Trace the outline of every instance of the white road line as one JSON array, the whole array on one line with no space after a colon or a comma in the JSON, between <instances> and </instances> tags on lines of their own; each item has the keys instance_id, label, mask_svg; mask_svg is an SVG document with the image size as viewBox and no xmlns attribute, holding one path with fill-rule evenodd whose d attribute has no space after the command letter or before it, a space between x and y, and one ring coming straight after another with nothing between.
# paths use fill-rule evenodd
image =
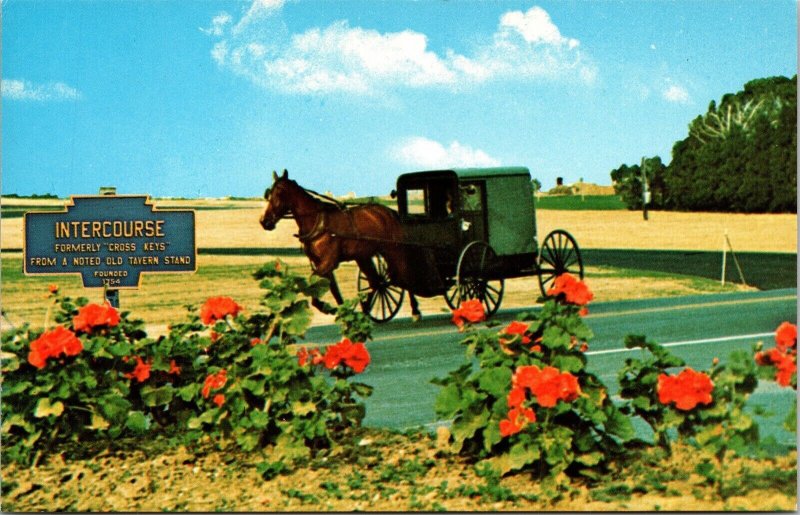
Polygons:
<instances>
[{"instance_id":1,"label":"white road line","mask_svg":"<svg viewBox=\"0 0 800 515\"><path fill-rule=\"evenodd\" d=\"M660 345L663 347L672 347L688 345L694 345L712 343L718 343L732 341L762 338L774 336L774 332L770 332L768 333L764 333L745 335L730 336L714 338L665 343ZM642 349L637 347L637 348L610 349L606 350L592 351L585 352L586 355L597 355L636 351Z\"/></svg>"}]
</instances>

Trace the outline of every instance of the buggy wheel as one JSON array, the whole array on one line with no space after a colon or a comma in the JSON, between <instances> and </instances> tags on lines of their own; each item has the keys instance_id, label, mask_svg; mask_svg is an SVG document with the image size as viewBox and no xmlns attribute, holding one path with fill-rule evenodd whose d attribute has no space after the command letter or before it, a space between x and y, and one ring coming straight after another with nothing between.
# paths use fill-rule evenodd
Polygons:
<instances>
[{"instance_id":1,"label":"buggy wheel","mask_svg":"<svg viewBox=\"0 0 800 515\"><path fill-rule=\"evenodd\" d=\"M481 241L473 241L464 248L459 258L457 268L456 287L452 299L456 306L460 305L464 300L479 299L483 305L487 318L491 316L498 310L503 298L504 288L504 280L500 278L494 278L492 274L496 268L497 260L496 252L486 243Z\"/></svg>"},{"instance_id":2,"label":"buggy wheel","mask_svg":"<svg viewBox=\"0 0 800 515\"><path fill-rule=\"evenodd\" d=\"M580 251L576 241L568 232L559 229L551 232L545 239L540 249L538 270L539 274L539 283L542 295L547 296L547 290L551 287L556 277L564 273L569 273L576 276L582 280L584 276L584 268Z\"/></svg>"},{"instance_id":3,"label":"buggy wheel","mask_svg":"<svg viewBox=\"0 0 800 515\"><path fill-rule=\"evenodd\" d=\"M447 289L444 295L445 300L448 306L452 310L458 309L459 303L459 289L457 281L453 281L451 285Z\"/></svg>"},{"instance_id":4,"label":"buggy wheel","mask_svg":"<svg viewBox=\"0 0 800 515\"><path fill-rule=\"evenodd\" d=\"M361 302L362 311L378 324L391 320L398 312L404 299L405 291L401 288L391 284L387 264L382 255L377 254L370 259L372 269L368 273L373 274L373 281L369 280L367 273L360 269L357 280L357 287Z\"/></svg>"}]
</instances>

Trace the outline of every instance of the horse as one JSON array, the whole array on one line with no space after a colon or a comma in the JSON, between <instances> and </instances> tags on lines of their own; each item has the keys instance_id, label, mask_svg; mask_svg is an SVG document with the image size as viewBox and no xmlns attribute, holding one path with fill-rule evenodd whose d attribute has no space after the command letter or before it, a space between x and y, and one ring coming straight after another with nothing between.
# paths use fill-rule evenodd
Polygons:
<instances>
[{"instance_id":1,"label":"horse","mask_svg":"<svg viewBox=\"0 0 800 515\"><path fill-rule=\"evenodd\" d=\"M402 284L407 282L402 280L414 272L406 265L405 250L402 245L403 233L398 214L394 210L379 204L368 204L346 207L334 200L303 188L288 177L288 171L284 170L280 177L273 170L273 184L265 192L266 208L260 219L261 227L267 231L273 230L280 219L291 212L298 227L297 237L301 243L304 252L311 262L313 274L329 280L331 292L337 304L341 305L343 300L333 273L340 263L346 261L355 261L373 289L381 282L372 260L373 256L380 252L386 261L390 280ZM413 319L419 320L420 313L416 297L409 293ZM312 304L321 311L326 312L318 298Z\"/></svg>"}]
</instances>

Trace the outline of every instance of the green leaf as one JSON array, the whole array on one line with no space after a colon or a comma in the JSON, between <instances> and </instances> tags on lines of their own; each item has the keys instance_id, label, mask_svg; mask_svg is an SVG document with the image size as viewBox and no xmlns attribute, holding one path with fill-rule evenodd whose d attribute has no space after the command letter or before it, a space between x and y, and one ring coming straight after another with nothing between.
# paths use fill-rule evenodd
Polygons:
<instances>
[{"instance_id":1,"label":"green leaf","mask_svg":"<svg viewBox=\"0 0 800 515\"><path fill-rule=\"evenodd\" d=\"M356 382L352 382L351 386L355 392L357 394L361 397L364 398L368 397L372 395L374 389L372 386L362 383Z\"/></svg>"},{"instance_id":2,"label":"green leaf","mask_svg":"<svg viewBox=\"0 0 800 515\"><path fill-rule=\"evenodd\" d=\"M541 451L536 444L527 440L514 444L508 452L484 461L492 467L499 475L503 475L511 471L518 470L535 461L541 457Z\"/></svg>"},{"instance_id":3,"label":"green leaf","mask_svg":"<svg viewBox=\"0 0 800 515\"><path fill-rule=\"evenodd\" d=\"M38 401L34 414L35 417L40 418L51 416L60 416L64 410L64 404L57 400L55 403L51 403L49 398L43 398Z\"/></svg>"},{"instance_id":4,"label":"green leaf","mask_svg":"<svg viewBox=\"0 0 800 515\"><path fill-rule=\"evenodd\" d=\"M511 388L511 382L512 372L510 368L506 367L499 367L481 371L478 381L480 388L497 398L504 398L508 393Z\"/></svg>"},{"instance_id":5,"label":"green leaf","mask_svg":"<svg viewBox=\"0 0 800 515\"><path fill-rule=\"evenodd\" d=\"M249 418L252 423L254 428L261 429L266 428L270 421L270 417L269 414L259 410L249 412Z\"/></svg>"},{"instance_id":6,"label":"green leaf","mask_svg":"<svg viewBox=\"0 0 800 515\"><path fill-rule=\"evenodd\" d=\"M477 414L467 413L453 423L452 432L456 445L460 448L461 444L467 439L472 437L478 429L484 428L489 418L489 411L484 408Z\"/></svg>"},{"instance_id":7,"label":"green leaf","mask_svg":"<svg viewBox=\"0 0 800 515\"><path fill-rule=\"evenodd\" d=\"M22 414L14 414L4 420L2 426L2 432L6 433L13 427L18 427L22 428L29 433L33 431L34 427L33 425L26 421Z\"/></svg>"},{"instance_id":8,"label":"green leaf","mask_svg":"<svg viewBox=\"0 0 800 515\"><path fill-rule=\"evenodd\" d=\"M587 466L595 466L603 460L603 453L597 451L589 453L580 455L575 458L577 462Z\"/></svg>"},{"instance_id":9,"label":"green leaf","mask_svg":"<svg viewBox=\"0 0 800 515\"><path fill-rule=\"evenodd\" d=\"M584 361L580 357L568 355L556 355L552 361L552 366L560 370L575 373L582 371L584 367Z\"/></svg>"},{"instance_id":10,"label":"green leaf","mask_svg":"<svg viewBox=\"0 0 800 515\"><path fill-rule=\"evenodd\" d=\"M455 384L450 384L441 390L435 401L434 407L436 415L442 418L450 418L456 413L461 403L461 399L460 388Z\"/></svg>"},{"instance_id":11,"label":"green leaf","mask_svg":"<svg viewBox=\"0 0 800 515\"><path fill-rule=\"evenodd\" d=\"M174 390L171 384L168 384L161 387L144 386L141 390L141 394L142 400L146 406L151 407L161 406L169 404L172 400L174 395Z\"/></svg>"},{"instance_id":12,"label":"green leaf","mask_svg":"<svg viewBox=\"0 0 800 515\"><path fill-rule=\"evenodd\" d=\"M128 415L127 419L125 424L127 428L135 432L140 434L145 432L149 429L150 425L150 420L146 417L144 413L140 411L131 411Z\"/></svg>"},{"instance_id":13,"label":"green leaf","mask_svg":"<svg viewBox=\"0 0 800 515\"><path fill-rule=\"evenodd\" d=\"M618 437L624 441L629 441L636 435L630 418L626 416L615 407L610 405L607 422L606 420L605 427L608 432Z\"/></svg>"},{"instance_id":14,"label":"green leaf","mask_svg":"<svg viewBox=\"0 0 800 515\"><path fill-rule=\"evenodd\" d=\"M110 425L108 421L100 415L93 412L91 415L91 424L87 426L89 429L98 430L104 430L108 429L109 425Z\"/></svg>"},{"instance_id":15,"label":"green leaf","mask_svg":"<svg viewBox=\"0 0 800 515\"><path fill-rule=\"evenodd\" d=\"M302 402L296 401L292 403L292 413L297 416L303 416L312 413L316 410L316 404L313 402Z\"/></svg>"}]
</instances>

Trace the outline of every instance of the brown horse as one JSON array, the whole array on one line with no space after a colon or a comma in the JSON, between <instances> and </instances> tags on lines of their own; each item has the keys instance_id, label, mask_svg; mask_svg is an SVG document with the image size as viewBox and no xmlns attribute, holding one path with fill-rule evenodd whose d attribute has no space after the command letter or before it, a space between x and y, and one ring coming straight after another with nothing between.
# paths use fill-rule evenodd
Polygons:
<instances>
[{"instance_id":1,"label":"brown horse","mask_svg":"<svg viewBox=\"0 0 800 515\"><path fill-rule=\"evenodd\" d=\"M373 288L380 280L371 258L379 252L385 258L391 281L400 281L408 274L402 241L403 233L397 212L378 204L367 204L346 208L332 200L313 195L288 177L286 169L280 177L273 171L273 185L265 191L266 208L260 219L261 226L268 231L273 230L280 219L291 212L299 230L297 236L305 253L311 262L314 274L329 279L333 297L339 305L343 300L333 273L341 262L355 260ZM409 295L412 308L412 315L417 319L420 315L417 300L413 295ZM321 303L315 302L316 308L321 309Z\"/></svg>"}]
</instances>

